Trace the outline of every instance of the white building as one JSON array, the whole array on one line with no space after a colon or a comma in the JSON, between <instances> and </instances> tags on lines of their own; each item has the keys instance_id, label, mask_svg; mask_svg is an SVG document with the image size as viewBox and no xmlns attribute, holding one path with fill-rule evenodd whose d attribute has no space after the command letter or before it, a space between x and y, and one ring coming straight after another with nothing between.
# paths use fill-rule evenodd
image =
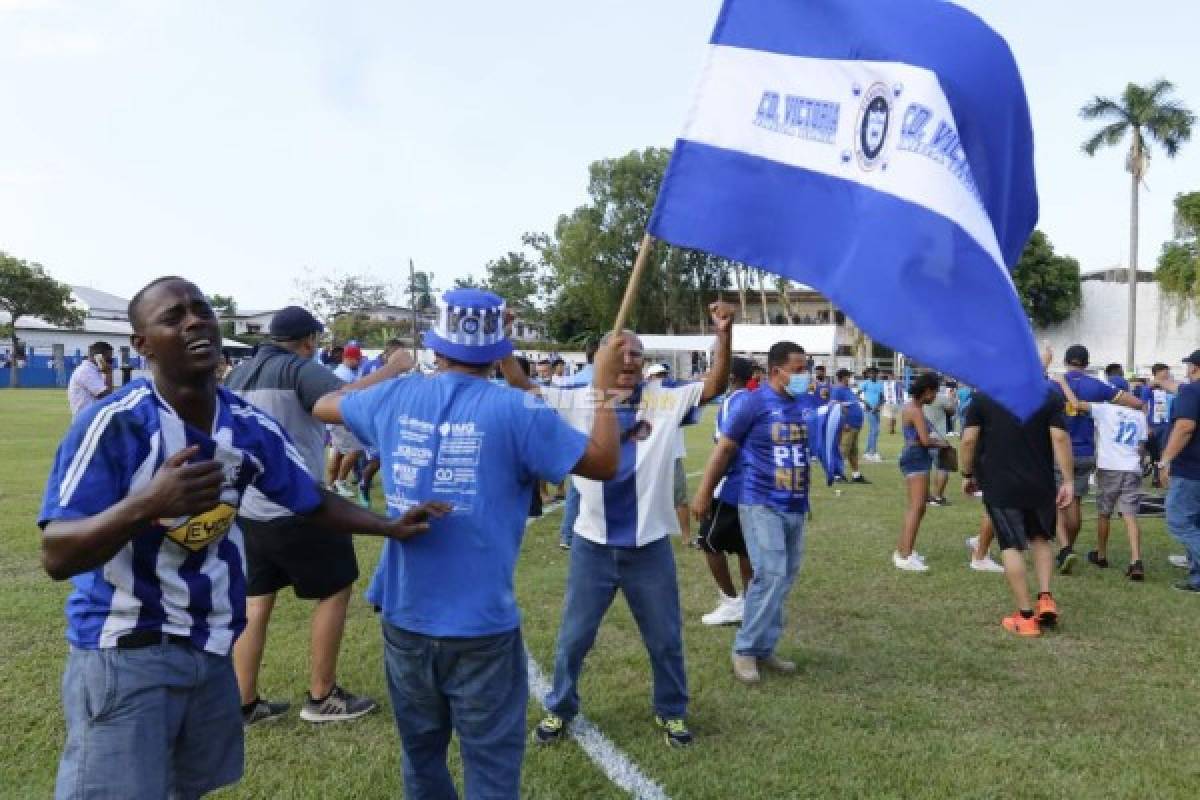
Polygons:
<instances>
[{"instance_id":1,"label":"white building","mask_svg":"<svg viewBox=\"0 0 1200 800\"><path fill-rule=\"evenodd\" d=\"M1126 355L1128 296L1127 269L1111 268L1086 273L1081 277L1082 304L1072 317L1062 324L1035 331L1038 341L1048 340L1054 350L1056 364L1061 364L1062 355L1070 344L1083 344L1089 349L1092 366L1101 370L1108 363L1124 363ZM1151 271L1139 271L1137 291L1135 354L1139 374L1148 374L1151 365L1157 362L1166 363L1179 374L1182 358L1200 347L1200 320L1195 313L1163 294Z\"/></svg>"},{"instance_id":2,"label":"white building","mask_svg":"<svg viewBox=\"0 0 1200 800\"><path fill-rule=\"evenodd\" d=\"M88 347L98 341L108 342L123 359L131 353L130 337L133 332L127 317L128 300L90 287L72 286L72 302L86 314L83 324L80 328L65 328L35 317L20 317L16 323L16 334L22 345L36 353L52 355L57 347L62 355L69 356L86 354ZM11 340L5 339L0 344L0 352L11 355ZM0 311L0 325L11 322L6 313Z\"/></svg>"}]
</instances>

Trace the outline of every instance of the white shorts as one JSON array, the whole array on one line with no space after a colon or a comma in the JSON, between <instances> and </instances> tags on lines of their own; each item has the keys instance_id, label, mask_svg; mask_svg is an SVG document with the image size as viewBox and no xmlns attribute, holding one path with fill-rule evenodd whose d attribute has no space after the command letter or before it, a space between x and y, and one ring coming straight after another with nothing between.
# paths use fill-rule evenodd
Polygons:
<instances>
[{"instance_id":1,"label":"white shorts","mask_svg":"<svg viewBox=\"0 0 1200 800\"><path fill-rule=\"evenodd\" d=\"M335 451L342 454L347 454L364 449L355 436L344 425L336 425L331 428L331 443Z\"/></svg>"},{"instance_id":2,"label":"white shorts","mask_svg":"<svg viewBox=\"0 0 1200 800\"><path fill-rule=\"evenodd\" d=\"M898 411L896 404L886 403L881 406L881 415L885 418L892 419L896 417Z\"/></svg>"}]
</instances>

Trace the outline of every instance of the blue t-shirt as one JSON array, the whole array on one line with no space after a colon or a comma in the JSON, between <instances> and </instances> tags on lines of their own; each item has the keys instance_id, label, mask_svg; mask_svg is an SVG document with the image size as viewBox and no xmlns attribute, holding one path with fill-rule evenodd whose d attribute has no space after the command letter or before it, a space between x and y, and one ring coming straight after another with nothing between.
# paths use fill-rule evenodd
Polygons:
<instances>
[{"instance_id":1,"label":"blue t-shirt","mask_svg":"<svg viewBox=\"0 0 1200 800\"><path fill-rule=\"evenodd\" d=\"M226 656L245 624L245 555L236 513L250 486L297 516L313 512L323 502L301 456L274 419L224 388L218 388L214 428L206 433L186 423L160 395L152 381L138 379L78 415L59 446L46 488L38 525L44 528L51 522L96 516L132 493L145 489L168 457L193 444L201 449L195 460L214 460L221 464L224 478L217 505L202 514L147 522L104 565L71 578L73 589L66 603L68 641L80 649L112 648L121 636L139 630L187 636L197 648Z\"/></svg>"},{"instance_id":2,"label":"blue t-shirt","mask_svg":"<svg viewBox=\"0 0 1200 800\"><path fill-rule=\"evenodd\" d=\"M739 450L732 458L724 476L716 492L716 497L723 503L736 506L739 502L742 490L744 469L743 464L743 451ZM716 426L718 433L722 430L725 421L749 395L750 390L744 389L738 389L726 396L718 408L716 415Z\"/></svg>"},{"instance_id":3,"label":"blue t-shirt","mask_svg":"<svg viewBox=\"0 0 1200 800\"><path fill-rule=\"evenodd\" d=\"M861 429L864 421L864 412L857 396L849 387L835 385L831 391L830 401L846 404L843 420L846 425L853 429Z\"/></svg>"},{"instance_id":4,"label":"blue t-shirt","mask_svg":"<svg viewBox=\"0 0 1200 800\"><path fill-rule=\"evenodd\" d=\"M1196 430L1187 444L1171 463L1170 468L1171 474L1191 480L1200 480L1200 430ZM1190 383L1180 386L1174 402L1171 425L1180 419L1188 419L1200 424L1200 384Z\"/></svg>"},{"instance_id":5,"label":"blue t-shirt","mask_svg":"<svg viewBox=\"0 0 1200 800\"><path fill-rule=\"evenodd\" d=\"M862 398L869 410L878 410L882 404L884 393L884 385L882 381L876 380L865 380L858 385L862 394Z\"/></svg>"},{"instance_id":6,"label":"blue t-shirt","mask_svg":"<svg viewBox=\"0 0 1200 800\"><path fill-rule=\"evenodd\" d=\"M720 433L741 446L744 473L740 505L763 505L783 512L802 513L808 509L810 451L808 441L807 417L822 405L820 398L812 393L793 398L779 393L769 386L764 386L761 390L747 394L725 421Z\"/></svg>"},{"instance_id":7,"label":"blue t-shirt","mask_svg":"<svg viewBox=\"0 0 1200 800\"><path fill-rule=\"evenodd\" d=\"M388 540L366 596L393 626L428 636L471 638L515 630L520 621L513 589L513 574L536 481L560 482L582 457L588 437L572 428L538 398L462 373L448 372L433 377L411 376L385 382L342 399L341 413L346 425L361 441L378 449L389 514L397 517L424 500L446 501L454 506L450 515L432 521L430 530L402 542Z\"/></svg>"},{"instance_id":8,"label":"blue t-shirt","mask_svg":"<svg viewBox=\"0 0 1200 800\"><path fill-rule=\"evenodd\" d=\"M1106 383L1077 370L1072 370L1065 373L1065 378L1077 399L1091 403L1112 402L1122 391ZM1094 422L1090 416L1067 405L1067 429L1071 437L1073 453L1077 457L1091 458L1095 456L1095 431Z\"/></svg>"}]
</instances>

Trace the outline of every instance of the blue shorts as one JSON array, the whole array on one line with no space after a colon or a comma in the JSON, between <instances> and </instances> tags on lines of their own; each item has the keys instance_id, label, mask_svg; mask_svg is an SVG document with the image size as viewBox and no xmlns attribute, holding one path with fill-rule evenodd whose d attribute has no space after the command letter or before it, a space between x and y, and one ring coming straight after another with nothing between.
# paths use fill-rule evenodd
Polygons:
<instances>
[{"instance_id":1,"label":"blue shorts","mask_svg":"<svg viewBox=\"0 0 1200 800\"><path fill-rule=\"evenodd\" d=\"M239 781L243 773L243 729L238 688L231 658L201 651L187 644L170 643L131 649L110 648L89 650L71 647L61 687L68 735L58 772L55 797L59 800L96 797L146 798L193 797Z\"/></svg>"},{"instance_id":2,"label":"blue shorts","mask_svg":"<svg viewBox=\"0 0 1200 800\"><path fill-rule=\"evenodd\" d=\"M898 466L905 478L929 472L933 464L933 458L929 449L917 445L907 444L902 452L898 462Z\"/></svg>"}]
</instances>

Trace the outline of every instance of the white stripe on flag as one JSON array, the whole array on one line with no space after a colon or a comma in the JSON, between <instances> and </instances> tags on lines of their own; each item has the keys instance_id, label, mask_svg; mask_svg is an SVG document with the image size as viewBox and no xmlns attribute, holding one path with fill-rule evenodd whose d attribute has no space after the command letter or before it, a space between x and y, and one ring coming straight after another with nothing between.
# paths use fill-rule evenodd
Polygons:
<instances>
[{"instance_id":1,"label":"white stripe on flag","mask_svg":"<svg viewBox=\"0 0 1200 800\"><path fill-rule=\"evenodd\" d=\"M943 141L949 151L964 159L954 126L954 117L934 72L902 63L808 58L713 44L691 112L680 138L707 145L739 152L863 185L918 205L957 223L988 253L1007 276L994 229L978 197L936 157L945 155L939 151L925 154L898 149L907 108L916 103L933 113L924 136L927 145L939 121L950 126ZM797 136L756 125L756 113L766 91L779 92L782 117L787 97L840 104L834 141L830 142ZM854 156L863 96L877 83L893 91L886 140L886 168L862 169Z\"/></svg>"}]
</instances>

